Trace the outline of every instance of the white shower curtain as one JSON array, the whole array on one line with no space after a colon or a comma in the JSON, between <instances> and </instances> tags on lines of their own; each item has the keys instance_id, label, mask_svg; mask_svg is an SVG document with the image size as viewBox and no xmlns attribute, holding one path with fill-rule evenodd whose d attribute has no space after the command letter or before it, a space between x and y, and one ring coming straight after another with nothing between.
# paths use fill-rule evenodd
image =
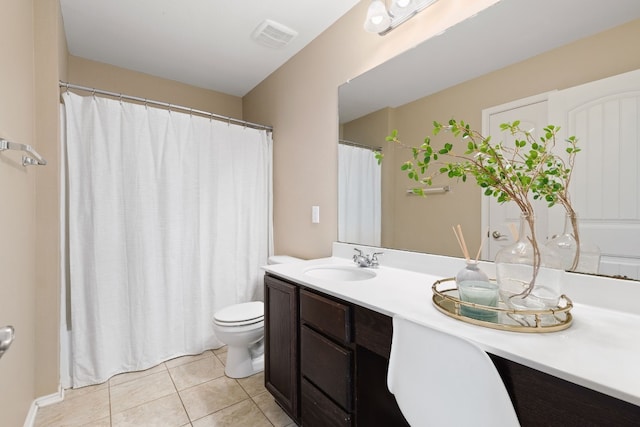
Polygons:
<instances>
[{"instance_id":1,"label":"white shower curtain","mask_svg":"<svg viewBox=\"0 0 640 427\"><path fill-rule=\"evenodd\" d=\"M339 144L339 156L338 160L339 174L339 220L338 241L377 246L381 246L381 168L378 164L373 151L369 149L343 144Z\"/></svg>"},{"instance_id":2,"label":"white shower curtain","mask_svg":"<svg viewBox=\"0 0 640 427\"><path fill-rule=\"evenodd\" d=\"M270 251L271 205L271 136L268 132L185 114L92 96L83 97L67 92L63 96L66 115L66 136L68 156L68 205L72 380L75 387L102 382L117 373L145 369L170 358L221 346L212 329L213 312L222 307L236 303L262 299L261 268L266 262Z\"/></svg>"}]
</instances>

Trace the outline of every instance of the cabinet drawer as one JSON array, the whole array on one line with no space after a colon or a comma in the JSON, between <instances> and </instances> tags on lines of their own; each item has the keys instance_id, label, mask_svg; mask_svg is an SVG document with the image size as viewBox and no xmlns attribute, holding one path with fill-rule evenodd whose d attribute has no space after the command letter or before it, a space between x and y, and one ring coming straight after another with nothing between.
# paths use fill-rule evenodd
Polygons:
<instances>
[{"instance_id":1,"label":"cabinet drawer","mask_svg":"<svg viewBox=\"0 0 640 427\"><path fill-rule=\"evenodd\" d=\"M352 411L352 385L353 381L352 370L352 351L344 348L306 326L301 327L301 374L325 393L346 411Z\"/></svg>"},{"instance_id":2,"label":"cabinet drawer","mask_svg":"<svg viewBox=\"0 0 640 427\"><path fill-rule=\"evenodd\" d=\"M300 290L300 316L302 322L310 325L326 334L331 336L342 342L347 343L351 342L351 333L350 310L349 306L311 292L304 290Z\"/></svg>"},{"instance_id":3,"label":"cabinet drawer","mask_svg":"<svg viewBox=\"0 0 640 427\"><path fill-rule=\"evenodd\" d=\"M302 424L306 427L347 427L352 426L351 415L340 408L309 382L303 378L301 386L302 396L301 395L302 405Z\"/></svg>"}]
</instances>

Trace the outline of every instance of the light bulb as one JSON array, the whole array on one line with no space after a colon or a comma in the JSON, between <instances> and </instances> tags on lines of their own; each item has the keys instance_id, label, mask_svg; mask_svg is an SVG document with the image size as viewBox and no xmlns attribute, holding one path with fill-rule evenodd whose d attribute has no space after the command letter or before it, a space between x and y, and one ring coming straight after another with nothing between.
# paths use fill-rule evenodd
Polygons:
<instances>
[{"instance_id":1,"label":"light bulb","mask_svg":"<svg viewBox=\"0 0 640 427\"><path fill-rule=\"evenodd\" d=\"M365 30L369 32L378 33L387 29L390 25L391 19L385 5L382 0L373 0L368 8L367 15L364 26Z\"/></svg>"},{"instance_id":2,"label":"light bulb","mask_svg":"<svg viewBox=\"0 0 640 427\"><path fill-rule=\"evenodd\" d=\"M393 17L398 17L403 16L408 14L414 10L413 6L414 2L411 0L394 0L391 5L390 12Z\"/></svg>"}]
</instances>

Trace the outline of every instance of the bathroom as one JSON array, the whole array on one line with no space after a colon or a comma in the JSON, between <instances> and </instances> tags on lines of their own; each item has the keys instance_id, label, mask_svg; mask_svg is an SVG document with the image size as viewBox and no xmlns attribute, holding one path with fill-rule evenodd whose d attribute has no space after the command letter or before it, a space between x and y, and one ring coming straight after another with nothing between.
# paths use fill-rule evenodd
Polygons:
<instances>
[{"instance_id":1,"label":"bathroom","mask_svg":"<svg viewBox=\"0 0 640 427\"><path fill-rule=\"evenodd\" d=\"M149 98L170 98L171 102L273 126L275 130L273 187L274 203L275 252L307 259L329 256L337 234L337 182L336 141L339 135L338 114L338 86L440 32L450 25L496 2L487 0L478 2L458 14L445 7L456 2L441 0L433 6L432 13L421 13L383 38L362 31L362 20L369 2L360 1L328 30L298 55L242 98L225 96L123 70L68 55L59 3L55 0L2 0L2 24L5 41L0 48L1 57L13 65L1 67L0 134L34 146L48 161L48 166L24 171L1 164L4 232L1 247L3 279L0 285L3 304L0 324L13 324L18 332L16 342L0 362L1 394L7 425L22 425L35 398L59 393L59 369L60 270L59 263L59 152L59 80L125 93L139 93ZM622 52L616 54L621 60L618 69L606 73L614 74L640 68L638 56ZM585 82L602 76L588 75L587 52L583 57L582 67L576 65L570 72L585 69ZM320 223L311 223L311 206L320 206ZM637 35L639 26L636 22L625 30ZM326 68L318 71L318 64L327 64ZM201 103L194 99L205 98Z\"/></svg>"}]
</instances>

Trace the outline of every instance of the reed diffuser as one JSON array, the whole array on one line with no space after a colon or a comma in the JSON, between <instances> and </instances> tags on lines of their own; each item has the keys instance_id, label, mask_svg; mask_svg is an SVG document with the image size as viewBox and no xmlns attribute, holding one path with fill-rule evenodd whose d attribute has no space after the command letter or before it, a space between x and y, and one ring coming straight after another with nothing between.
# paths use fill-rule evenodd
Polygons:
<instances>
[{"instance_id":1,"label":"reed diffuser","mask_svg":"<svg viewBox=\"0 0 640 427\"><path fill-rule=\"evenodd\" d=\"M460 224L456 227L452 227L455 235L466 261L466 266L458 272L455 278L458 289L459 296L462 301L490 307L497 307L498 303L498 288L497 284L490 282L488 277L483 271L479 269L478 262L480 253L486 237L486 233L484 233L481 243L476 255L475 259L471 259L463 234ZM485 321L497 321L497 312L462 305L460 308L460 314L467 317Z\"/></svg>"}]
</instances>

